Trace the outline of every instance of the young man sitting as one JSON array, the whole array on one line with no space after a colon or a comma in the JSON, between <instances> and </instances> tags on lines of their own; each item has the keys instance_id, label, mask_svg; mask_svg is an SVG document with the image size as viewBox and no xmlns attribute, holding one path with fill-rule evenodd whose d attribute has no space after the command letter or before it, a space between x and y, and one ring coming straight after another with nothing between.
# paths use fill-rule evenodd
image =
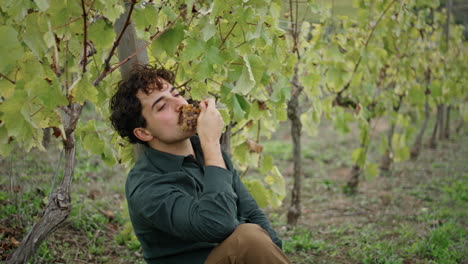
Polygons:
<instances>
[{"instance_id":1,"label":"young man sitting","mask_svg":"<svg viewBox=\"0 0 468 264\"><path fill-rule=\"evenodd\" d=\"M119 134L131 143L140 143L144 145L143 153L129 173L126 184L126 195L131 220L137 237L141 243L145 260L149 263L174 264L192 263L197 264L247 263L254 264L291 263L281 250L282 244L265 215L242 183L229 157L222 152L219 142L224 125L222 118L213 99L206 99L200 103L200 113L197 119L198 124L193 131L185 131L181 126L181 108L188 103L172 85L174 76L171 72L149 66L142 66L136 68L127 81L121 81L110 103L112 124Z\"/></svg>"}]
</instances>

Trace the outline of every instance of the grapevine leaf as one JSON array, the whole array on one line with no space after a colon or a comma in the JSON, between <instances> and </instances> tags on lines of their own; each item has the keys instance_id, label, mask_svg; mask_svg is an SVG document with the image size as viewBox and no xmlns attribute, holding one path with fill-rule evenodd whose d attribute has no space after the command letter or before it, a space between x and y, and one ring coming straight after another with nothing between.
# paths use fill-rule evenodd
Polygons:
<instances>
[{"instance_id":1,"label":"grapevine leaf","mask_svg":"<svg viewBox=\"0 0 468 264\"><path fill-rule=\"evenodd\" d=\"M105 48L109 48L113 43L115 39L115 34L113 29L111 25L107 24L105 20L99 20L94 23L92 27L89 28L88 35L89 40L91 40L95 46L97 50L98 54L104 52Z\"/></svg>"},{"instance_id":2,"label":"grapevine leaf","mask_svg":"<svg viewBox=\"0 0 468 264\"><path fill-rule=\"evenodd\" d=\"M99 1L103 4L104 8L100 10L106 18L110 20L111 22L115 22L121 15L125 10L120 1L114 0L110 1L106 0L101 0Z\"/></svg>"},{"instance_id":3,"label":"grapevine leaf","mask_svg":"<svg viewBox=\"0 0 468 264\"><path fill-rule=\"evenodd\" d=\"M184 29L185 27L181 24L180 23L175 26L163 34L157 40L153 42L152 47L153 50L162 49L169 55L172 56L180 43L184 38ZM155 56L157 55L156 53Z\"/></svg>"},{"instance_id":4,"label":"grapevine leaf","mask_svg":"<svg viewBox=\"0 0 468 264\"><path fill-rule=\"evenodd\" d=\"M8 26L0 26L0 38L2 41L2 47L0 50L0 73L4 74L8 74L12 69L16 63L17 60L21 58L23 54L23 50L20 43L17 38L17 32L12 27Z\"/></svg>"},{"instance_id":5,"label":"grapevine leaf","mask_svg":"<svg viewBox=\"0 0 468 264\"><path fill-rule=\"evenodd\" d=\"M48 0L34 0L34 1L38 7L40 11L44 12L49 8L49 4Z\"/></svg>"},{"instance_id":6,"label":"grapevine leaf","mask_svg":"<svg viewBox=\"0 0 468 264\"><path fill-rule=\"evenodd\" d=\"M202 30L202 37L203 41L207 41L210 39L215 35L216 31L216 27L211 21L204 24L205 25Z\"/></svg>"},{"instance_id":7,"label":"grapevine leaf","mask_svg":"<svg viewBox=\"0 0 468 264\"><path fill-rule=\"evenodd\" d=\"M237 94L235 94L235 96L240 106L245 113L245 114L249 114L251 106L248 100L244 97Z\"/></svg>"},{"instance_id":8,"label":"grapevine leaf","mask_svg":"<svg viewBox=\"0 0 468 264\"><path fill-rule=\"evenodd\" d=\"M200 56L204 51L205 49L205 43L202 41L198 39L194 38L189 38L186 45L184 49L183 58L186 60L193 60Z\"/></svg>"},{"instance_id":9,"label":"grapevine leaf","mask_svg":"<svg viewBox=\"0 0 468 264\"><path fill-rule=\"evenodd\" d=\"M255 179L251 180L243 179L243 182L247 189L252 195L253 197L256 201L258 205L258 206L262 208L267 206L269 202L269 196L267 191L263 185L261 181Z\"/></svg>"},{"instance_id":10,"label":"grapevine leaf","mask_svg":"<svg viewBox=\"0 0 468 264\"><path fill-rule=\"evenodd\" d=\"M240 102L239 103L238 96L234 96L233 98L232 96L233 106L233 116L234 120L238 121L243 119L245 117L246 113L243 109Z\"/></svg>"},{"instance_id":11,"label":"grapevine leaf","mask_svg":"<svg viewBox=\"0 0 468 264\"><path fill-rule=\"evenodd\" d=\"M237 146L235 146L233 151L234 157L236 160L242 164L246 164L248 162L249 158L249 152L247 144L245 142Z\"/></svg>"},{"instance_id":12,"label":"grapevine leaf","mask_svg":"<svg viewBox=\"0 0 468 264\"><path fill-rule=\"evenodd\" d=\"M29 107L28 99L26 92L22 90L17 90L14 95L0 105L0 113L3 113L2 122L4 122L9 136L12 136L20 141L29 142L32 140L33 133L33 129L31 124L24 118L30 115L25 107Z\"/></svg>"},{"instance_id":13,"label":"grapevine leaf","mask_svg":"<svg viewBox=\"0 0 468 264\"><path fill-rule=\"evenodd\" d=\"M84 148L94 154L100 154L102 151L104 147L104 143L103 142L99 137L97 133L89 133L84 137L83 144Z\"/></svg>"},{"instance_id":14,"label":"grapevine leaf","mask_svg":"<svg viewBox=\"0 0 468 264\"><path fill-rule=\"evenodd\" d=\"M284 178L276 166L275 165L272 169L270 174L269 174L265 177L265 181L269 186L272 191L276 194L280 196L285 196L286 194Z\"/></svg>"},{"instance_id":15,"label":"grapevine leaf","mask_svg":"<svg viewBox=\"0 0 468 264\"><path fill-rule=\"evenodd\" d=\"M239 93L245 95L249 93L255 85L256 84L249 61L247 57L244 57L244 61L245 63L243 67L241 75L235 87L232 92L237 93Z\"/></svg>"},{"instance_id":16,"label":"grapevine leaf","mask_svg":"<svg viewBox=\"0 0 468 264\"><path fill-rule=\"evenodd\" d=\"M265 154L262 157L259 170L261 174L265 174L273 168L273 158L271 155Z\"/></svg>"},{"instance_id":17,"label":"grapevine leaf","mask_svg":"<svg viewBox=\"0 0 468 264\"><path fill-rule=\"evenodd\" d=\"M0 155L5 156L6 156L13 150L14 144L11 144L10 140L10 136L8 134L7 130L5 126L0 126Z\"/></svg>"},{"instance_id":18,"label":"grapevine leaf","mask_svg":"<svg viewBox=\"0 0 468 264\"><path fill-rule=\"evenodd\" d=\"M364 149L360 147L360 148L355 149L352 154L352 159L354 163L361 167L364 165L366 158L366 153Z\"/></svg>"},{"instance_id":19,"label":"grapevine leaf","mask_svg":"<svg viewBox=\"0 0 468 264\"><path fill-rule=\"evenodd\" d=\"M96 88L90 83L90 81L85 78L81 78L78 82L72 89L70 93L70 94L74 99L75 102L82 103L86 100L90 101L90 102L95 104L97 101L98 92Z\"/></svg>"},{"instance_id":20,"label":"grapevine leaf","mask_svg":"<svg viewBox=\"0 0 468 264\"><path fill-rule=\"evenodd\" d=\"M366 167L364 171L364 172L366 179L371 180L376 178L379 174L378 164L374 163L368 163L367 165L366 163Z\"/></svg>"}]
</instances>

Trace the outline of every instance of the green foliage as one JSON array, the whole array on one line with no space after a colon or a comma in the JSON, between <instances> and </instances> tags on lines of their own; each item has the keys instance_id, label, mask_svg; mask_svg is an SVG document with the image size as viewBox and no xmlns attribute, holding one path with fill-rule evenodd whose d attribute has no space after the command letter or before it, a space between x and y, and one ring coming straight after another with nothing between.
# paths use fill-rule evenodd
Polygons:
<instances>
[{"instance_id":1,"label":"green foliage","mask_svg":"<svg viewBox=\"0 0 468 264\"><path fill-rule=\"evenodd\" d=\"M133 231L133 228L131 223L128 211L128 206L126 202L124 202L121 207L122 207L121 222L123 223L123 227L121 230L115 237L116 242L120 245L125 245L129 250L133 251L137 251L141 249L141 245Z\"/></svg>"},{"instance_id":2,"label":"green foliage","mask_svg":"<svg viewBox=\"0 0 468 264\"><path fill-rule=\"evenodd\" d=\"M454 200L460 202L468 202L468 175L465 174L461 179L451 182L442 188L442 189L447 196L449 196L445 198L449 200Z\"/></svg>"},{"instance_id":3,"label":"green foliage","mask_svg":"<svg viewBox=\"0 0 468 264\"><path fill-rule=\"evenodd\" d=\"M312 105L301 118L307 130L313 135L322 115L335 121L336 128L344 132L350 132L349 123L359 119L360 141L361 147L352 151L352 158L355 164L364 169L364 174L376 175L376 167L372 164L367 165L367 157L372 129L369 125L371 120L388 115L397 125L397 132L383 148L390 149L392 161L400 162L409 158L409 139L415 131L410 124L414 121L400 113L409 110L423 112L426 96L431 105L445 103L464 110L463 87L468 81L463 72L466 68L466 53L462 38L462 27L451 23L451 34L447 41L444 31L446 14L442 11L434 11L438 5L437 1L410 1L400 4L395 1L379 1L361 0L354 3L355 15L333 17L330 11L331 5L325 7L314 4L301 4L301 11L308 10L320 19L311 20L312 24L304 22L300 33L300 50L303 54L299 65L300 79L305 88L305 94ZM402 97L400 109L406 109L398 112L395 106ZM348 107L352 105L354 109L337 109L337 106ZM451 48L447 49L447 43Z\"/></svg>"},{"instance_id":4,"label":"green foliage","mask_svg":"<svg viewBox=\"0 0 468 264\"><path fill-rule=\"evenodd\" d=\"M445 264L446 263L460 263L466 256L467 251L462 242L467 237L468 233L464 227L453 221L450 221L430 231L428 237L414 245L416 249L416 253L424 257L432 259L437 263Z\"/></svg>"},{"instance_id":5,"label":"green foliage","mask_svg":"<svg viewBox=\"0 0 468 264\"><path fill-rule=\"evenodd\" d=\"M1 53L0 72L0 97L0 154L7 155L12 149L12 143L28 151L34 147L42 149L43 128L51 127L62 132L60 137L65 136L63 107L71 103L87 104L103 118L79 123L75 133L86 151L100 156L109 166L116 163L131 164L133 159L130 148L111 132L108 123L104 121L108 116L108 98L112 95L115 84L120 78L118 70L111 74L106 71L118 63L117 56L111 56L109 66L105 63L117 35L114 31L115 20L126 10L122 1L84 1L84 8L79 1L38 0L34 1L8 1L1 7L0 35L4 41ZM226 122L235 121L240 129L241 124L249 121L262 122L261 134L267 135L278 126L278 121L286 119L285 99L289 88L286 84L292 73L293 60L286 50L284 32L279 26L281 5L277 0L247 1L238 0L227 2L209 0L200 2L188 1L179 1L175 3L148 3L143 1L136 3L132 17L138 37L153 43L148 47L151 61L155 61L177 73L176 80L178 84L191 80L186 88L192 99L200 99L213 94L220 95L220 102L226 106L223 116ZM233 147L234 161L252 159L251 155L257 155L256 160L261 159L260 155L246 152L243 144L252 131L243 131L235 136ZM86 69L82 66L85 46L88 55ZM83 7L86 11L86 20L83 19ZM272 168L264 170L265 176Z\"/></svg>"},{"instance_id":6,"label":"green foliage","mask_svg":"<svg viewBox=\"0 0 468 264\"><path fill-rule=\"evenodd\" d=\"M272 166L269 170L266 177L265 176L262 180L254 178L246 178L242 179L242 180L246 187L252 195L260 207L267 207L265 206L270 205L274 208L281 206L283 200L286 195L286 185L282 175L276 166Z\"/></svg>"},{"instance_id":7,"label":"green foliage","mask_svg":"<svg viewBox=\"0 0 468 264\"><path fill-rule=\"evenodd\" d=\"M312 234L310 230L294 230L293 232L294 234L288 239L283 241L283 248L286 254L290 254L294 252L303 251L313 251L317 253L325 250L329 248L329 245L325 242L321 240L313 240Z\"/></svg>"}]
</instances>

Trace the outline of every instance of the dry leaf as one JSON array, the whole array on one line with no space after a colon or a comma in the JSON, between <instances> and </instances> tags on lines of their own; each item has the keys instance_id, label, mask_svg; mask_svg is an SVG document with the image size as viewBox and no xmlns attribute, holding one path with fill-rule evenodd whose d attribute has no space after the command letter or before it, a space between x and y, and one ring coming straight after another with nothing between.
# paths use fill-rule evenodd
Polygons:
<instances>
[{"instance_id":1,"label":"dry leaf","mask_svg":"<svg viewBox=\"0 0 468 264\"><path fill-rule=\"evenodd\" d=\"M21 243L14 238L15 237L10 236L9 239L10 242L13 246L18 247Z\"/></svg>"},{"instance_id":2,"label":"dry leaf","mask_svg":"<svg viewBox=\"0 0 468 264\"><path fill-rule=\"evenodd\" d=\"M103 214L105 216L110 220L113 220L115 218L115 214L111 211L110 211L99 209L99 212Z\"/></svg>"},{"instance_id":3,"label":"dry leaf","mask_svg":"<svg viewBox=\"0 0 468 264\"><path fill-rule=\"evenodd\" d=\"M259 153L263 151L263 146L259 144L254 141L249 139L248 141L247 139L247 143L249 151L252 152Z\"/></svg>"}]
</instances>

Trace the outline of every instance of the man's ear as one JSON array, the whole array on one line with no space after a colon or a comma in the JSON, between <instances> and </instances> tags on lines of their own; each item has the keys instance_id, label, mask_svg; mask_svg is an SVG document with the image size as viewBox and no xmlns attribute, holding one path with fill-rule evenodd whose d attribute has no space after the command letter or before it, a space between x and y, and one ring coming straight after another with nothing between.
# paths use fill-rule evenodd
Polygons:
<instances>
[{"instance_id":1,"label":"man's ear","mask_svg":"<svg viewBox=\"0 0 468 264\"><path fill-rule=\"evenodd\" d=\"M143 141L147 142L153 139L153 135L147 129L140 127L133 129L133 131L134 135L139 139Z\"/></svg>"}]
</instances>

